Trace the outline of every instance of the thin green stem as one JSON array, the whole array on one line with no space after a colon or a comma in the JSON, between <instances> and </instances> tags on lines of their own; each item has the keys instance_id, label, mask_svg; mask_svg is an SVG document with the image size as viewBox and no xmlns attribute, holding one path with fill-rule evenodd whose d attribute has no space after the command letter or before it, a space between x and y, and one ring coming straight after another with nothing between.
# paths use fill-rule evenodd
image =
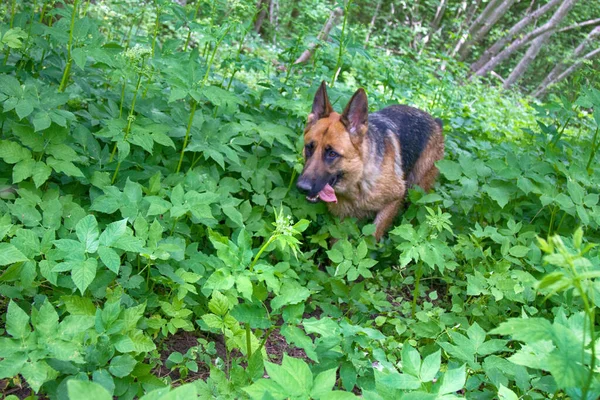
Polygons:
<instances>
[{"instance_id":1,"label":"thin green stem","mask_svg":"<svg viewBox=\"0 0 600 400\"><path fill-rule=\"evenodd\" d=\"M415 286L413 291L412 308L412 317L414 318L416 314L416 310L417 300L419 295L420 283L420 279L422 275L422 265L419 263L417 266L415 273Z\"/></svg>"},{"instance_id":2,"label":"thin green stem","mask_svg":"<svg viewBox=\"0 0 600 400\"><path fill-rule=\"evenodd\" d=\"M135 105L137 97L141 83L143 74L141 71L138 76L138 79L135 90L131 105L130 111L128 115L128 121L124 135L123 141L126 141L131 129L132 124L134 120ZM118 174L122 160L119 160L112 179L112 183L114 183ZM109 164L113 160L116 152L117 146L117 142L115 142L109 161ZM142 64L142 70L143 68L143 62Z\"/></svg>"},{"instance_id":3,"label":"thin green stem","mask_svg":"<svg viewBox=\"0 0 600 400\"><path fill-rule=\"evenodd\" d=\"M268 240L260 249L259 251L254 258L250 266L249 267L250 272L253 272L253 269L262 254L271 243L277 238L278 234L273 234Z\"/></svg>"},{"instance_id":4,"label":"thin green stem","mask_svg":"<svg viewBox=\"0 0 600 400\"><path fill-rule=\"evenodd\" d=\"M336 66L334 69L334 74L331 82L331 86L334 86L338 76L342 61L342 57L344 49L345 31L347 22L347 18L349 10L352 0L348 0L344 9L344 16L343 21L342 28L339 41L339 48Z\"/></svg>"},{"instance_id":5,"label":"thin green stem","mask_svg":"<svg viewBox=\"0 0 600 400\"><path fill-rule=\"evenodd\" d=\"M157 40L158 31L159 27L160 9L158 6L156 9L156 18L155 22L154 33L152 43L152 48L151 52L153 58L155 53L155 48Z\"/></svg>"},{"instance_id":6,"label":"thin green stem","mask_svg":"<svg viewBox=\"0 0 600 400\"><path fill-rule=\"evenodd\" d=\"M179 173L181 168L182 162L184 157L184 153L187 146L193 122L194 115L196 111L197 106L197 102L194 100L192 100L192 104L189 118L185 136L184 141L181 152L180 157L176 171L176 173Z\"/></svg>"},{"instance_id":7,"label":"thin green stem","mask_svg":"<svg viewBox=\"0 0 600 400\"><path fill-rule=\"evenodd\" d=\"M13 27L15 15L16 4L16 0L13 0L11 4L11 13L9 27L11 30ZM10 54L10 48L8 45L7 48L5 52L5 56L3 61L3 65L6 65Z\"/></svg>"},{"instance_id":8,"label":"thin green stem","mask_svg":"<svg viewBox=\"0 0 600 400\"><path fill-rule=\"evenodd\" d=\"M595 156L598 148L599 143L597 143L597 138L599 131L599 127L597 127L594 134L592 142L592 146L586 169L589 175L590 171L590 167Z\"/></svg>"},{"instance_id":9,"label":"thin green stem","mask_svg":"<svg viewBox=\"0 0 600 400\"><path fill-rule=\"evenodd\" d=\"M69 32L69 38L67 50L67 63L65 67L59 88L59 92L63 92L67 85L72 62L71 52L72 48L73 40L73 34L79 0L74 0L73 4L73 8Z\"/></svg>"},{"instance_id":10,"label":"thin green stem","mask_svg":"<svg viewBox=\"0 0 600 400\"><path fill-rule=\"evenodd\" d=\"M195 10L193 18L194 22L196 20L199 10L200 5L202 4L201 0L198 0ZM190 29L187 36L183 51L186 52L190 41L191 35L191 29Z\"/></svg>"},{"instance_id":11,"label":"thin green stem","mask_svg":"<svg viewBox=\"0 0 600 400\"><path fill-rule=\"evenodd\" d=\"M247 355L247 359L250 360L251 355L252 357L251 338L251 331L249 323L246 323L245 326L246 339Z\"/></svg>"}]
</instances>

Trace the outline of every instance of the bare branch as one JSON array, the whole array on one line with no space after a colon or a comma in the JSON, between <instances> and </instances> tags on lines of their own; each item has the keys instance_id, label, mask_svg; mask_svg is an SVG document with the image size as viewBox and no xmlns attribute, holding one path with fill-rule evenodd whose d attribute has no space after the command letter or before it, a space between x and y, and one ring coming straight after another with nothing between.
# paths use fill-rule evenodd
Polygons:
<instances>
[{"instance_id":1,"label":"bare branch","mask_svg":"<svg viewBox=\"0 0 600 400\"><path fill-rule=\"evenodd\" d=\"M332 28L338 23L340 18L343 14L343 8L337 8L332 11L330 16L326 23L321 31L318 36L318 41L309 45L309 48L303 52L301 56L293 64L298 64L306 62L311 58L315 50L319 46L322 41L326 40Z\"/></svg>"}]
</instances>

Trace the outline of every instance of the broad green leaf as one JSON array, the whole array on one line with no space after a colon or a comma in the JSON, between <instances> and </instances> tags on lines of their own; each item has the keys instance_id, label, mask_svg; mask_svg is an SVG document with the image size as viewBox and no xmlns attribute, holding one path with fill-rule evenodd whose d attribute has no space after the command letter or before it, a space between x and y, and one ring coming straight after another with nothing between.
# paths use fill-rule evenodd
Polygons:
<instances>
[{"instance_id":1,"label":"broad green leaf","mask_svg":"<svg viewBox=\"0 0 600 400\"><path fill-rule=\"evenodd\" d=\"M421 365L421 359L420 355L416 349L407 343L405 343L402 349L402 371L413 376L417 377L420 375Z\"/></svg>"},{"instance_id":2,"label":"broad green leaf","mask_svg":"<svg viewBox=\"0 0 600 400\"><path fill-rule=\"evenodd\" d=\"M513 318L501 323L497 328L491 330L489 334L511 335L514 340L520 340L528 343L543 340L553 340L553 329L551 324L548 320L541 318L531 318L525 319L517 318Z\"/></svg>"},{"instance_id":3,"label":"broad green leaf","mask_svg":"<svg viewBox=\"0 0 600 400\"><path fill-rule=\"evenodd\" d=\"M58 322L59 318L58 314L50 302L47 299L37 312L32 312L32 324L36 332L42 336L46 338L55 337L58 331Z\"/></svg>"},{"instance_id":4,"label":"broad green leaf","mask_svg":"<svg viewBox=\"0 0 600 400\"><path fill-rule=\"evenodd\" d=\"M331 391L335 384L336 380L336 376L337 368L333 368L328 370L327 370L320 373L315 377L310 394L311 398L321 398L326 399L325 394L330 391Z\"/></svg>"},{"instance_id":5,"label":"broad green leaf","mask_svg":"<svg viewBox=\"0 0 600 400\"><path fill-rule=\"evenodd\" d=\"M514 392L503 385L501 384L499 387L498 392L498 396L500 400L518 400L519 398Z\"/></svg>"},{"instance_id":6,"label":"broad green leaf","mask_svg":"<svg viewBox=\"0 0 600 400\"><path fill-rule=\"evenodd\" d=\"M441 351L439 350L436 352L431 354L424 359L421 366L420 373L420 380L423 382L429 382L433 380L439 371L441 366Z\"/></svg>"},{"instance_id":7,"label":"broad green leaf","mask_svg":"<svg viewBox=\"0 0 600 400\"><path fill-rule=\"evenodd\" d=\"M23 262L28 261L28 258L20 251L15 247L11 244L7 243L0 243L0 266L3 266L19 262Z\"/></svg>"},{"instance_id":8,"label":"broad green leaf","mask_svg":"<svg viewBox=\"0 0 600 400\"><path fill-rule=\"evenodd\" d=\"M244 226L243 217L241 213L232 205L228 204L221 207L225 215L230 219L239 227L243 227Z\"/></svg>"},{"instance_id":9,"label":"broad green leaf","mask_svg":"<svg viewBox=\"0 0 600 400\"><path fill-rule=\"evenodd\" d=\"M109 372L114 376L122 378L130 374L133 370L137 362L131 355L124 355L118 356L112 359L109 366Z\"/></svg>"},{"instance_id":10,"label":"broad green leaf","mask_svg":"<svg viewBox=\"0 0 600 400\"><path fill-rule=\"evenodd\" d=\"M101 260L106 266L110 270L116 274L119 274L120 264L121 266L120 258L116 252L112 249L101 245L98 249L98 254Z\"/></svg>"},{"instance_id":11,"label":"broad green leaf","mask_svg":"<svg viewBox=\"0 0 600 400\"><path fill-rule=\"evenodd\" d=\"M96 276L97 266L97 260L93 258L89 258L82 262L76 264L73 268L71 272L71 276L75 284L82 294L84 293L87 288L92 282Z\"/></svg>"},{"instance_id":12,"label":"broad green leaf","mask_svg":"<svg viewBox=\"0 0 600 400\"><path fill-rule=\"evenodd\" d=\"M38 188L47 181L51 174L52 169L43 162L37 161L33 167L32 176L35 185L37 189Z\"/></svg>"},{"instance_id":13,"label":"broad green leaf","mask_svg":"<svg viewBox=\"0 0 600 400\"><path fill-rule=\"evenodd\" d=\"M436 164L440 171L448 180L453 181L459 180L462 175L461 165L454 161L448 160L439 160Z\"/></svg>"},{"instance_id":14,"label":"broad green leaf","mask_svg":"<svg viewBox=\"0 0 600 400\"><path fill-rule=\"evenodd\" d=\"M226 296L222 295L219 291L214 291L208 305L210 311L219 316L223 316L228 313L229 309L230 309L230 305L229 301Z\"/></svg>"},{"instance_id":15,"label":"broad green leaf","mask_svg":"<svg viewBox=\"0 0 600 400\"><path fill-rule=\"evenodd\" d=\"M416 377L411 375L405 374L396 373L392 373L383 377L378 381L382 384L396 389L411 390L419 389L421 386L421 381Z\"/></svg>"},{"instance_id":16,"label":"broad green leaf","mask_svg":"<svg viewBox=\"0 0 600 400\"><path fill-rule=\"evenodd\" d=\"M98 238L99 235L98 226L95 216L91 215L87 215L87 216L81 219L76 225L76 233L79 240L85 247L85 252L90 253L94 253L97 251L99 243Z\"/></svg>"},{"instance_id":17,"label":"broad green leaf","mask_svg":"<svg viewBox=\"0 0 600 400\"><path fill-rule=\"evenodd\" d=\"M84 381L79 380L75 379L70 379L67 383L67 389L69 400L89 399L100 400L112 400L111 394L103 387L99 384L94 382Z\"/></svg>"},{"instance_id":18,"label":"broad green leaf","mask_svg":"<svg viewBox=\"0 0 600 400\"><path fill-rule=\"evenodd\" d=\"M14 302L10 300L7 310L6 319L6 332L16 339L23 339L27 337L31 331L31 328L29 324L29 316Z\"/></svg>"},{"instance_id":19,"label":"broad green leaf","mask_svg":"<svg viewBox=\"0 0 600 400\"><path fill-rule=\"evenodd\" d=\"M22 376L26 379L28 385L32 388L35 393L38 393L42 385L50 379L49 374L51 374L55 371L43 360L38 360L35 362L27 362L22 368L20 372Z\"/></svg>"},{"instance_id":20,"label":"broad green leaf","mask_svg":"<svg viewBox=\"0 0 600 400\"><path fill-rule=\"evenodd\" d=\"M110 247L121 238L121 236L125 235L127 226L127 219L123 219L109 224L102 233L99 238L99 244L105 246Z\"/></svg>"},{"instance_id":21,"label":"broad green leaf","mask_svg":"<svg viewBox=\"0 0 600 400\"><path fill-rule=\"evenodd\" d=\"M5 162L9 164L15 164L22 160L31 159L32 157L31 152L27 149L21 146L17 143L12 141L4 140L0 140L0 158L4 159Z\"/></svg>"},{"instance_id":22,"label":"broad green leaf","mask_svg":"<svg viewBox=\"0 0 600 400\"><path fill-rule=\"evenodd\" d=\"M28 178L32 175L34 165L36 164L35 160L30 158L20 161L14 165L12 172L13 183L18 183Z\"/></svg>"},{"instance_id":23,"label":"broad green leaf","mask_svg":"<svg viewBox=\"0 0 600 400\"><path fill-rule=\"evenodd\" d=\"M447 394L459 391L464 387L466 379L466 368L464 363L461 367L450 369L446 371L441 379L441 384L438 391L439 395Z\"/></svg>"},{"instance_id":24,"label":"broad green leaf","mask_svg":"<svg viewBox=\"0 0 600 400\"><path fill-rule=\"evenodd\" d=\"M284 354L282 365L280 366L276 364L265 362L265 368L270 378L280 386L285 389L288 395L293 397L302 396L307 396L312 387L312 374L308 366L304 361L290 357Z\"/></svg>"}]
</instances>

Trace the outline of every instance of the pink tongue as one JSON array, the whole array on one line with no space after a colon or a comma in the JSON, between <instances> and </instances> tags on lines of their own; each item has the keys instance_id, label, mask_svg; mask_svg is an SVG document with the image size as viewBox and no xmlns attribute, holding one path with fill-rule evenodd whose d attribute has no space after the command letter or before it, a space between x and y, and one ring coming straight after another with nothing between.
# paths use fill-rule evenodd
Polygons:
<instances>
[{"instance_id":1,"label":"pink tongue","mask_svg":"<svg viewBox=\"0 0 600 400\"><path fill-rule=\"evenodd\" d=\"M319 197L322 201L329 202L336 202L337 204L337 198L334 191L333 187L328 184L326 184L326 186L318 193Z\"/></svg>"}]
</instances>

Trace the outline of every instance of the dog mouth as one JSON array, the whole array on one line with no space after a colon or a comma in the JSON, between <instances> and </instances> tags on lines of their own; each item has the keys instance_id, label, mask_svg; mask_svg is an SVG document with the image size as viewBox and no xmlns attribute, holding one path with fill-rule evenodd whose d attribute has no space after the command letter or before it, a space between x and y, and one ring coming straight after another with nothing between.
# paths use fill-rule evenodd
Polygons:
<instances>
[{"instance_id":1,"label":"dog mouth","mask_svg":"<svg viewBox=\"0 0 600 400\"><path fill-rule=\"evenodd\" d=\"M334 185L338 182L340 177L341 177L341 173L332 177L327 183L321 191L314 196L306 196L307 200L312 203L316 203L320 200L327 202L333 202L337 203L337 198L335 192Z\"/></svg>"}]
</instances>

